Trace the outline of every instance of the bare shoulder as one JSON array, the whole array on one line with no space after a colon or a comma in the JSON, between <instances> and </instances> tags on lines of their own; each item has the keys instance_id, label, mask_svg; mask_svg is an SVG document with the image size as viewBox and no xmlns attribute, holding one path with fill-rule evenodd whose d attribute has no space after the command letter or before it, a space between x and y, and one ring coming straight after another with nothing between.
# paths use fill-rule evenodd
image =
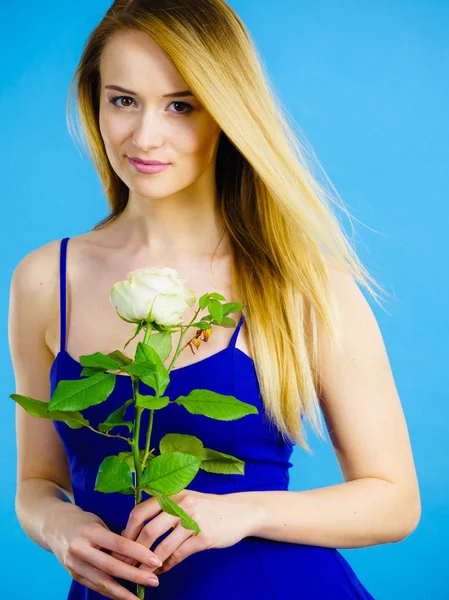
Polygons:
<instances>
[{"instance_id":1,"label":"bare shoulder","mask_svg":"<svg viewBox=\"0 0 449 600\"><path fill-rule=\"evenodd\" d=\"M43 278L48 280L59 274L59 263L61 244L61 239L57 239L48 242L26 254L19 262L16 266L14 273L16 277L23 278L31 284ZM71 237L69 243L71 248L75 245L80 248L95 245L95 236L91 239L92 231L87 233Z\"/></svg>"},{"instance_id":2,"label":"bare shoulder","mask_svg":"<svg viewBox=\"0 0 449 600\"><path fill-rule=\"evenodd\" d=\"M14 269L11 281L11 286L20 293L35 297L36 301L40 303L47 295L52 293L52 289L59 273L59 262L60 240L55 240L49 242L25 255L19 262Z\"/></svg>"},{"instance_id":3,"label":"bare shoulder","mask_svg":"<svg viewBox=\"0 0 449 600\"><path fill-rule=\"evenodd\" d=\"M26 254L17 264L14 269L11 280L11 294L18 298L33 298L34 311L39 310L40 321L44 330L59 309L59 284L61 239L57 239L48 242ZM87 233L70 239L71 248L75 245L83 247ZM71 253L71 260L73 260L74 253Z\"/></svg>"},{"instance_id":4,"label":"bare shoulder","mask_svg":"<svg viewBox=\"0 0 449 600\"><path fill-rule=\"evenodd\" d=\"M20 340L22 336L29 337L31 327L37 343L45 349L46 332L57 307L59 279L59 262L60 240L53 240L33 250L21 258L15 267L10 282L9 315L9 342L13 360L18 362L22 359L24 352Z\"/></svg>"},{"instance_id":5,"label":"bare shoulder","mask_svg":"<svg viewBox=\"0 0 449 600\"><path fill-rule=\"evenodd\" d=\"M380 328L372 308L357 282L348 270L329 261L327 264L331 286L339 320L341 346L337 353L333 353L322 323L318 323L319 359L319 370L324 382L324 388L323 401L330 407L332 403L331 398L335 399L338 389L351 382L342 379L352 377L354 384L363 369L382 368L385 376L389 372L391 385L391 372L386 349Z\"/></svg>"}]
</instances>

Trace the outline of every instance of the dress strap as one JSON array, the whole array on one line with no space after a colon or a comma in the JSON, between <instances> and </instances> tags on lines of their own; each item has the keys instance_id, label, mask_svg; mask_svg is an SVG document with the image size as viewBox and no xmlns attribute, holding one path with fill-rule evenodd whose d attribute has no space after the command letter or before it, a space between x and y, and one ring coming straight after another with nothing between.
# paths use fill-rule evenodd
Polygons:
<instances>
[{"instance_id":1,"label":"dress strap","mask_svg":"<svg viewBox=\"0 0 449 600\"><path fill-rule=\"evenodd\" d=\"M60 267L59 271L60 275L60 351L65 351L66 339L66 267L67 245L69 237L61 239L60 254Z\"/></svg>"},{"instance_id":2,"label":"dress strap","mask_svg":"<svg viewBox=\"0 0 449 600\"><path fill-rule=\"evenodd\" d=\"M242 315L239 322L236 327L230 341L229 345L230 349L231 347L235 347L237 339L239 332L244 320L244 316L242 313Z\"/></svg>"}]
</instances>

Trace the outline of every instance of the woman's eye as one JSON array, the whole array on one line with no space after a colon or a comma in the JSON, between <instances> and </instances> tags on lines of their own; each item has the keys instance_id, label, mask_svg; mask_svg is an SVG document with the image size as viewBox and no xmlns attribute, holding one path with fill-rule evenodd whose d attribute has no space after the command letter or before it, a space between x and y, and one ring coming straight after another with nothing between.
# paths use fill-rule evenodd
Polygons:
<instances>
[{"instance_id":1,"label":"woman's eye","mask_svg":"<svg viewBox=\"0 0 449 600\"><path fill-rule=\"evenodd\" d=\"M185 114L193 110L193 106L188 103L179 101L175 101L170 104L175 104L175 105L188 108L184 111L175 110L174 112L180 114ZM123 105L122 103L116 104L117 101L122 99L129 100L133 101L133 98L126 96L118 96L111 99L110 103L120 108L126 108L130 106L130 104Z\"/></svg>"},{"instance_id":2,"label":"woman's eye","mask_svg":"<svg viewBox=\"0 0 449 600\"><path fill-rule=\"evenodd\" d=\"M175 101L170 104L175 104L179 106L179 105L183 106L188 107L188 110L185 112L190 112L193 110L193 106L188 103L179 101ZM175 112L177 112L180 114L181 114L186 114L182 112L180 113L176 110Z\"/></svg>"},{"instance_id":3,"label":"woman's eye","mask_svg":"<svg viewBox=\"0 0 449 600\"><path fill-rule=\"evenodd\" d=\"M123 99L130 100L134 100L130 97L124 96L119 96L111 99L110 101L113 105L118 106L116 103L117 100ZM124 105L122 105L118 107L125 108L130 105L122 106Z\"/></svg>"}]
</instances>

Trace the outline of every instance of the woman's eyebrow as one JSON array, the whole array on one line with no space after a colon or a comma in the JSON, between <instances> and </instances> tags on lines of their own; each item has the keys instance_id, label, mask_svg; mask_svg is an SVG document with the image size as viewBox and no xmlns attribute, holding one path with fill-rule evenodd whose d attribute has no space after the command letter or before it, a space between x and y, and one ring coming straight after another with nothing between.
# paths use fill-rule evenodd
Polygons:
<instances>
[{"instance_id":1,"label":"woman's eyebrow","mask_svg":"<svg viewBox=\"0 0 449 600\"><path fill-rule=\"evenodd\" d=\"M173 92L168 94L165 94L161 97L180 97L193 96L193 95L190 91L186 90L184 91ZM139 95L135 92L121 87L122 86L112 85L107 85L106 84L105 89L110 89L133 95Z\"/></svg>"}]
</instances>

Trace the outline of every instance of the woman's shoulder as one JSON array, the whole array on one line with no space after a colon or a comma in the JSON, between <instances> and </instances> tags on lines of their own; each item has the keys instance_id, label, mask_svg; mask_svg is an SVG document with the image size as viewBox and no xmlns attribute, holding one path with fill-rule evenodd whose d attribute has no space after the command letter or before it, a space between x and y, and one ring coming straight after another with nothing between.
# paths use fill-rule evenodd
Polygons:
<instances>
[{"instance_id":1,"label":"woman's shoulder","mask_svg":"<svg viewBox=\"0 0 449 600\"><path fill-rule=\"evenodd\" d=\"M49 300L54 297L55 288L59 286L61 238L47 242L25 254L16 265L13 271L11 279L11 285L18 289L22 293L28 294L36 299L37 303L40 299L45 305L45 298ZM84 234L70 238L70 242L74 242L78 245L84 243L83 239L86 234Z\"/></svg>"},{"instance_id":2,"label":"woman's shoulder","mask_svg":"<svg viewBox=\"0 0 449 600\"><path fill-rule=\"evenodd\" d=\"M57 257L59 256L60 240L52 240L32 250L23 256L14 268L12 279L19 282L23 285L34 286L37 288L42 288L51 281L55 274L57 265Z\"/></svg>"},{"instance_id":3,"label":"woman's shoulder","mask_svg":"<svg viewBox=\"0 0 449 600\"><path fill-rule=\"evenodd\" d=\"M25 314L31 307L35 317L39 320L41 331L45 331L50 320L58 298L59 270L59 252L60 240L52 240L26 253L16 265L13 271L10 283L10 309L12 317L15 312Z\"/></svg>"},{"instance_id":4,"label":"woman's shoulder","mask_svg":"<svg viewBox=\"0 0 449 600\"><path fill-rule=\"evenodd\" d=\"M335 347L330 341L327 329L320 319L317 320L318 345L320 349L319 356L319 371L323 374L328 374L335 367L336 351L339 361L353 362L355 356L360 355L362 349L368 346L378 348L382 345L380 329L372 307L354 276L347 267L329 260L327 264L332 300L334 304L337 330L335 332Z\"/></svg>"}]
</instances>

